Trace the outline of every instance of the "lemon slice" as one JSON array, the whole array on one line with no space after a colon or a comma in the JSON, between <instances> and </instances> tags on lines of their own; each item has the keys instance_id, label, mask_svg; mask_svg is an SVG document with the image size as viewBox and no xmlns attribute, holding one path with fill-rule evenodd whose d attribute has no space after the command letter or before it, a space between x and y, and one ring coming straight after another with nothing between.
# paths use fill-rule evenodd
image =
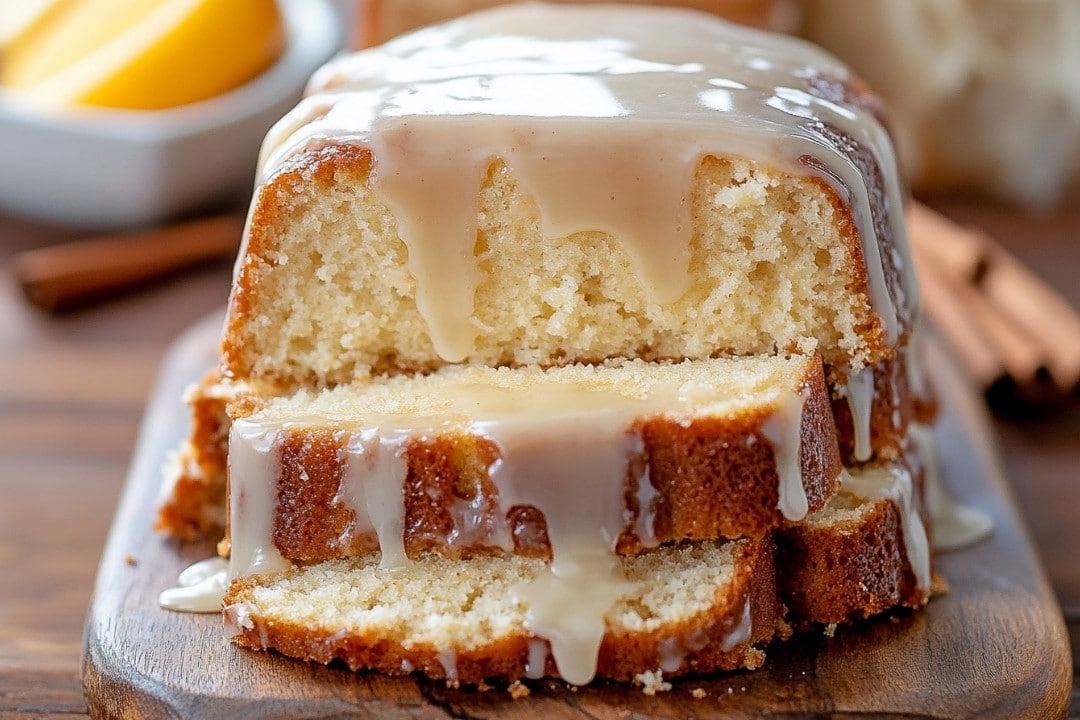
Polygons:
<instances>
[{"instance_id":1,"label":"lemon slice","mask_svg":"<svg viewBox=\"0 0 1080 720\"><path fill-rule=\"evenodd\" d=\"M0 3L0 53L7 51L9 47L23 42L38 27L47 22L49 18L60 10L70 0L9 0Z\"/></svg>"},{"instance_id":2,"label":"lemon slice","mask_svg":"<svg viewBox=\"0 0 1080 720\"><path fill-rule=\"evenodd\" d=\"M205 99L239 86L271 65L284 49L285 37L281 16L275 0L71 0L50 22L40 23L8 46L0 72L0 82L16 91L28 101L46 105L86 104L131 109L163 109Z\"/></svg>"}]
</instances>

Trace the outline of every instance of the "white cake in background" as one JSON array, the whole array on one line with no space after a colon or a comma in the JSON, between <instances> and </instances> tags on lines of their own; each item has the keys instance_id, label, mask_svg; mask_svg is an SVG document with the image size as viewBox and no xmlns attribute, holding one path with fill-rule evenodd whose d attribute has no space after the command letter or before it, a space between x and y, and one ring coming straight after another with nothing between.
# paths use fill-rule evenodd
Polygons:
<instances>
[{"instance_id":1,"label":"white cake in background","mask_svg":"<svg viewBox=\"0 0 1080 720\"><path fill-rule=\"evenodd\" d=\"M1032 208L1048 208L1057 202L1080 166L1080 2L1066 0L804 0L804 35L839 55L887 100L901 158L916 189L975 191Z\"/></svg>"}]
</instances>

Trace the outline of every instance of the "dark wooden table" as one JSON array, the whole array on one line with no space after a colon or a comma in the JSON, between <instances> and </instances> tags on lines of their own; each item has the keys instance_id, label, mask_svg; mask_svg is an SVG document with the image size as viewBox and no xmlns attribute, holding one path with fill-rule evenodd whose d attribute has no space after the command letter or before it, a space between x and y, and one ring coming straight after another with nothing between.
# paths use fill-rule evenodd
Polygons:
<instances>
[{"instance_id":1,"label":"dark wooden table","mask_svg":"<svg viewBox=\"0 0 1080 720\"><path fill-rule=\"evenodd\" d=\"M79 673L83 623L101 550L125 476L145 402L170 341L195 320L223 303L229 283L229 264L203 268L108 304L56 318L26 305L6 266L15 251L74 238L73 231L29 223L0 214L0 253L6 264L0 279L0 719L86 717ZM1076 659L1080 654L1080 406L1080 402L1044 417L993 420L1005 469L1067 620L1074 657L1072 718L1080 718ZM1026 218L1004 210L956 201L935 203L949 216L986 228L1080 306L1080 203L1074 203L1049 218Z\"/></svg>"}]
</instances>

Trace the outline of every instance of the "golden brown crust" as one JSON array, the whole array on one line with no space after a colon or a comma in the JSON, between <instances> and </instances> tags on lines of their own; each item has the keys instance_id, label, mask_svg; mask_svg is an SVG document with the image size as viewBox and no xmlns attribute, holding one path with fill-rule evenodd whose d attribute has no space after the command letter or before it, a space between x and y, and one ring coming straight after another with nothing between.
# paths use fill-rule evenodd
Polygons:
<instances>
[{"instance_id":1,"label":"golden brown crust","mask_svg":"<svg viewBox=\"0 0 1080 720\"><path fill-rule=\"evenodd\" d=\"M199 474L196 463L181 451L177 460L179 476L172 479L173 485L167 497L159 508L153 526L155 530L169 536L186 541L200 539L220 532L220 523L208 509L220 507L225 485L223 473L207 476Z\"/></svg>"},{"instance_id":2,"label":"golden brown crust","mask_svg":"<svg viewBox=\"0 0 1080 720\"><path fill-rule=\"evenodd\" d=\"M316 154L304 153L287 162L271 180L260 185L253 203L232 286L222 343L221 374L227 378L251 379L253 368L249 348L255 345L249 316L253 313L253 296L259 292L260 277L276 264L269 244L275 228L297 212L294 198L302 194L311 185L325 189L334 184L339 173L365 178L370 172L374 157L369 149L353 144L344 144L323 148ZM314 373L308 378L282 378L266 375L257 378L261 382L296 388L314 380Z\"/></svg>"},{"instance_id":3,"label":"golden brown crust","mask_svg":"<svg viewBox=\"0 0 1080 720\"><path fill-rule=\"evenodd\" d=\"M664 671L665 677L718 670L755 669L764 659L763 649L773 638L784 611L776 592L772 538L767 536L757 541L742 543L736 553L736 576L732 582L718 589L713 608L708 613L665 625L652 631L605 633L598 656L597 677L629 682L642 672L655 671L676 652L684 660L676 670ZM475 684L493 679L511 681L526 677L531 642L547 642L525 633L509 634L481 647L459 649L450 655L452 662L447 661L448 653L422 644L404 643L342 631L324 632L304 625L252 615L233 639L238 645L257 650L272 649L289 656L325 663L341 660L352 669L371 669L395 676L415 671L432 678ZM225 600L225 607L251 602L255 584L246 578L235 581ZM748 638L724 650L733 629L739 626L746 602L750 602L751 624ZM557 669L548 652L544 675L557 677Z\"/></svg>"},{"instance_id":4,"label":"golden brown crust","mask_svg":"<svg viewBox=\"0 0 1080 720\"><path fill-rule=\"evenodd\" d=\"M206 508L223 508L229 418L224 414L227 405L235 415L249 415L266 400L245 390L225 397L229 384L220 385L218 373L210 373L189 397L193 426L185 457L192 458L158 513L157 530L186 540L222 533L221 523L207 519L222 515L222 511L208 512ZM911 422L931 422L934 410L932 399L916 400L907 384L906 352L891 360L881 362L874 368L875 390L870 416L871 446L877 459L895 459L904 449L907 428ZM816 447L823 452L835 432L844 466L854 464L854 427L846 398L834 389L830 399L831 411L817 407L820 397L816 391L808 398L803 436L805 464L809 475L828 474L828 468L816 469L813 464L818 453L809 453L806 448ZM691 454L705 452L707 447L693 447L692 438L671 436L662 441L663 426L644 425L641 432L655 437L650 462L658 466L671 464L680 456L685 466ZM453 453L480 452L480 448L458 443L453 450L418 446L413 452L435 455L416 459L419 467L445 462ZM677 537L676 527L685 527L692 518L668 517L678 509L658 506L656 522L661 535ZM747 509L757 504L756 519L749 524L760 526L776 506L775 493L767 498L741 498L737 504ZM342 532L347 515L327 509L327 502L318 503L329 526L323 529L324 540L313 542L327 544L333 532ZM713 480L706 484L713 489L711 503L718 497L744 496L750 486ZM437 537L445 537L450 528L448 519L428 513L418 520ZM832 487L819 484L807 485L811 507L820 507ZM834 388L847 380L826 366L826 377ZM456 465L475 467L491 460L485 456ZM628 503L636 509L635 487L628 486ZM470 497L467 483L456 488L457 497ZM713 530L720 535L728 535L736 530L729 526ZM522 520L523 542L527 543L527 517ZM633 538L624 539L623 549L631 551ZM728 429L729 436L738 434L733 427ZM365 543L355 551L370 549ZM683 505L692 514L692 503ZM758 481L753 487L769 486ZM319 465L318 457L308 461ZM835 417L835 431L830 426Z\"/></svg>"},{"instance_id":5,"label":"golden brown crust","mask_svg":"<svg viewBox=\"0 0 1080 720\"><path fill-rule=\"evenodd\" d=\"M764 416L745 416L731 420L705 419L688 428L659 418L646 424L643 434L648 452L650 478L661 499L655 508L655 531L661 541L721 537L757 537L785 522L779 510L779 481L772 447L761 433ZM814 376L805 380L804 385L809 391L803 407L800 449L801 473L810 513L822 508L837 488L841 462L834 443L836 432L826 388L815 364Z\"/></svg>"},{"instance_id":6,"label":"golden brown crust","mask_svg":"<svg viewBox=\"0 0 1080 720\"><path fill-rule=\"evenodd\" d=\"M193 429L178 466L179 476L159 510L155 529L173 537L193 539L220 534L224 528L215 518L223 515L229 418L225 411L228 406L233 414L248 415L266 401L246 390L229 393L229 383L221 384L218 372L210 372L189 397ZM877 459L894 459L902 455L910 422L931 423L935 411L933 398L916 398L907 384L906 351L873 367L875 386L870 416L871 446ZM831 411L817 407L820 397L816 391L809 396L803 434L804 462L809 476L828 475L828 469L814 467L818 453L806 450L815 447L829 457L826 448L834 431L839 443L840 457L845 466L854 466L854 427L847 399L834 389L830 396ZM645 424L641 431L653 438L650 462L657 467L689 463L691 454L707 452L707 445L695 447L693 438L666 431L663 425ZM753 498L746 496L751 485L722 481L733 476L730 471L719 471L716 478L696 487L711 489L705 504L714 503L718 497L739 497L736 504L746 509L757 507L752 525L761 526L775 509L776 496ZM669 506L656 507L657 533L664 537L694 537L698 535L679 535L677 528L702 521L688 516L696 513L693 503L686 502L684 514ZM417 465L437 471L455 453L482 452L480 445L455 443L453 448L416 446ZM317 502L313 499L306 504L323 507L323 539L310 541L324 546L344 529L348 514L328 508L329 500ZM423 512L416 521L437 539L451 530L448 517ZM811 508L820 507L833 488L813 483L807 485ZM528 540L538 527L536 519L519 518L523 546L536 545ZM492 459L490 447L484 455L455 465L460 468L481 466ZM827 366L824 373L835 389L847 379ZM628 504L636 510L636 485L628 484ZM468 481L456 488L455 497L471 497ZM730 526L714 527L711 532L726 536L737 531ZM626 537L620 546L628 553L636 546L634 538ZM355 548L356 553L370 549L368 541ZM725 430L730 437L741 433L731 426ZM759 479L754 488L771 486ZM307 462L319 465L321 461L313 456ZM835 418L835 431L829 426ZM747 460L751 469L756 461Z\"/></svg>"},{"instance_id":7,"label":"golden brown crust","mask_svg":"<svg viewBox=\"0 0 1080 720\"><path fill-rule=\"evenodd\" d=\"M231 422L226 412L227 399L211 390L220 383L220 375L215 369L205 375L198 384L188 392L187 401L191 415L191 431L187 443L177 451L174 464L169 471L176 474L171 478L173 484L159 508L154 527L157 531L185 540L194 540L219 532L226 485L225 472L227 461L229 427Z\"/></svg>"},{"instance_id":8,"label":"golden brown crust","mask_svg":"<svg viewBox=\"0 0 1080 720\"><path fill-rule=\"evenodd\" d=\"M638 425L644 448L641 460L655 492L649 511L656 542L746 537L759 538L786 521L778 507L780 482L773 448L761 429L769 416L765 409L720 417L701 417L688 424L663 416L648 418ZM492 441L460 432L414 440L405 452L409 470L405 486L405 544L410 555L429 550L455 557L479 548L496 549L485 541L499 520L497 490L486 472L499 455ZM344 439L335 427L287 431L283 440L273 542L287 559L308 561L367 554L379 547L375 532L352 532L355 514L336 499L345 475ZM806 389L801 431L801 470L810 513L822 508L835 491L842 466L820 359L815 361L802 384ZM549 557L550 550L543 516L533 508L515 507L508 515L516 554ZM632 512L616 549L623 554L636 554L653 542L638 535L634 527L642 510L638 505L636 472L628 472L626 495ZM455 507L469 506L470 528L457 526Z\"/></svg>"},{"instance_id":9,"label":"golden brown crust","mask_svg":"<svg viewBox=\"0 0 1080 720\"><path fill-rule=\"evenodd\" d=\"M781 593L794 618L823 624L844 623L869 617L899 605L917 607L925 604L928 595L918 588L905 555L898 509L892 501L882 500L877 503L868 520L842 528L823 528L804 526L788 529L778 537L778 564Z\"/></svg>"},{"instance_id":10,"label":"golden brown crust","mask_svg":"<svg viewBox=\"0 0 1080 720\"><path fill-rule=\"evenodd\" d=\"M844 623L873 616L894 607L921 607L928 601L931 589L919 587L906 550L901 510L893 500L881 499L857 519L825 525L803 524L785 528L777 534L777 568L780 593L794 620L822 624ZM909 453L903 459L912 475L914 504L929 535L931 527L925 501L925 472L919 458Z\"/></svg>"},{"instance_id":11,"label":"golden brown crust","mask_svg":"<svg viewBox=\"0 0 1080 720\"><path fill-rule=\"evenodd\" d=\"M904 275L914 271L899 264L913 262L901 248L906 246L906 237L895 237L893 230L895 215L904 213L904 207L893 207L888 194L888 182L898 183L902 203L907 201L909 192L902 177L887 178L880 161L868 147L833 125L824 122L819 129L823 142L840 149L858 169L866 187L874 233L876 237L886 288L893 305L897 310L899 345L905 345L915 323L915 317L902 309L915 310L912 298L906 297L908 291L904 286ZM867 111L889 132L888 114L883 102L860 77L851 77L844 81L818 74L810 80L812 91L821 97ZM850 204L840 202L834 192L829 195L836 203L849 233L856 237L853 246L858 252L857 258L865 264ZM890 346L879 323L876 329L868 329L873 337L872 347ZM815 158L805 157L801 159L808 167L816 167L822 172L829 173ZM854 274L859 285L867 280L865 271Z\"/></svg>"}]
</instances>

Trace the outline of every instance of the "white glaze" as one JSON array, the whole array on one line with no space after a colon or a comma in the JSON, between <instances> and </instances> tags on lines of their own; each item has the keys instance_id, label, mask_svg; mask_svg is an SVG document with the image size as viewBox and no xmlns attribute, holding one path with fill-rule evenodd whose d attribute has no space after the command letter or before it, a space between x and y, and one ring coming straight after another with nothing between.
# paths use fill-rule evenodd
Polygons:
<instances>
[{"instance_id":1,"label":"white glaze","mask_svg":"<svg viewBox=\"0 0 1080 720\"><path fill-rule=\"evenodd\" d=\"M656 491L649 480L643 440L636 429L644 418L660 415L690 425L697 409L721 401L708 383L667 379L651 381L643 388L597 385L586 377L573 380L539 380L514 387L460 380L441 387L437 400L426 410L409 405L400 412L368 413L345 420L316 416L257 414L234 426L234 490L264 493L234 507L231 531L233 546L253 557L271 536L264 517L244 515L243 508L273 515L276 492L277 453L283 433L308 426L333 427L348 465L334 500L353 510L357 532L375 530L383 555L381 568L397 568L405 565L403 489L408 469L404 456L410 441L454 429L489 440L497 450L497 460L487 469L498 503L494 524L479 522L480 508L463 501L454 513L465 518L466 527L449 541L475 542L479 540L513 550L508 515L513 507L530 506L542 512L553 559L534 581L515 589L515 597L526 606L526 627L547 642L561 676L572 683L587 683L595 673L598 648L605 629L604 614L618 598L636 587L624 578L615 553L616 542L629 525L638 531L643 545L655 544L652 504ZM804 516L807 504L799 466L802 411L808 387L799 392L783 390L775 402L777 434L772 439L782 487L780 509L791 518ZM626 488L631 473L637 480L638 515L627 505Z\"/></svg>"},{"instance_id":2,"label":"white glaze","mask_svg":"<svg viewBox=\"0 0 1080 720\"><path fill-rule=\"evenodd\" d=\"M751 639L753 627L752 622L752 615L751 600L748 595L744 602L742 612L739 620L734 627L730 629L721 645L721 650L728 653Z\"/></svg>"},{"instance_id":3,"label":"white glaze","mask_svg":"<svg viewBox=\"0 0 1080 720\"><path fill-rule=\"evenodd\" d=\"M404 483L407 467L404 455L409 435L405 433L382 434L377 427L348 434L345 449L348 457L345 474L339 494L354 514L361 527L374 529L378 539L381 555L379 566L381 570L401 570L409 562L405 552L404 539Z\"/></svg>"},{"instance_id":4,"label":"white glaze","mask_svg":"<svg viewBox=\"0 0 1080 720\"><path fill-rule=\"evenodd\" d=\"M926 502L931 517L933 545L936 550L948 551L965 547L986 537L993 531L993 523L989 515L979 509L957 502L945 488L931 427L921 424L913 423L909 428L908 433L923 463L926 486Z\"/></svg>"},{"instance_id":5,"label":"white glaze","mask_svg":"<svg viewBox=\"0 0 1080 720\"><path fill-rule=\"evenodd\" d=\"M532 638L528 644L528 654L525 669L525 677L531 679L538 679L544 676L546 662L548 655L548 645L544 640L537 638Z\"/></svg>"},{"instance_id":6,"label":"white glaze","mask_svg":"<svg viewBox=\"0 0 1080 720\"><path fill-rule=\"evenodd\" d=\"M159 605L163 608L176 611L200 613L220 612L222 608L222 600L228 584L228 562L225 558L213 557L193 564L180 573L178 580L178 586L164 591L159 595Z\"/></svg>"},{"instance_id":7,"label":"white glaze","mask_svg":"<svg viewBox=\"0 0 1080 720\"><path fill-rule=\"evenodd\" d=\"M900 513L904 545L909 565L915 577L917 587L929 592L931 582L930 565L930 550L927 532L919 512L911 473L901 463L883 465L841 472L842 490L865 500L889 499L893 501Z\"/></svg>"},{"instance_id":8,"label":"white glaze","mask_svg":"<svg viewBox=\"0 0 1080 720\"><path fill-rule=\"evenodd\" d=\"M870 113L831 101L813 88L821 78L844 82L850 72L825 52L793 38L757 32L687 11L638 7L605 8L528 5L500 8L410 34L382 46L333 61L312 80L309 96L268 134L260 163L260 181L268 182L296 153L341 142L372 148L375 159L373 189L394 213L417 285L417 303L439 355L447 361L460 361L471 352L475 331L470 322L477 279L475 197L491 160L501 158L537 200L545 236L558 237L584 230L601 230L619 239L653 302L677 300L688 283L690 221L687 200L694 169L704 155L745 157L826 181L852 208L866 268L870 300L891 340L917 305L892 147L884 130ZM884 199L896 248L890 258L882 257L871 214L870 197L858 167L827 136L826 126L838 129L872 153L886 181ZM885 264L896 264L902 276L895 307L887 287Z\"/></svg>"},{"instance_id":9,"label":"white glaze","mask_svg":"<svg viewBox=\"0 0 1080 720\"><path fill-rule=\"evenodd\" d=\"M237 419L231 425L229 445L230 511L230 555L229 578L283 572L292 566L278 551L273 541L273 527L276 514L278 480L281 464L278 457L283 429L276 424L265 426L243 419Z\"/></svg>"},{"instance_id":10,"label":"white glaze","mask_svg":"<svg viewBox=\"0 0 1080 720\"><path fill-rule=\"evenodd\" d=\"M875 392L875 381L873 369L869 367L864 367L857 371L850 373L844 391L852 420L854 439L854 459L859 462L864 462L870 459L873 453L871 438L871 418Z\"/></svg>"},{"instance_id":11,"label":"white glaze","mask_svg":"<svg viewBox=\"0 0 1080 720\"><path fill-rule=\"evenodd\" d=\"M776 467L779 480L777 506L786 519L793 521L803 520L808 511L808 502L802 474L801 451L801 442L803 411L809 390L808 386L798 393L788 391L783 393L777 411L766 419L761 428L762 433L773 447Z\"/></svg>"}]
</instances>

